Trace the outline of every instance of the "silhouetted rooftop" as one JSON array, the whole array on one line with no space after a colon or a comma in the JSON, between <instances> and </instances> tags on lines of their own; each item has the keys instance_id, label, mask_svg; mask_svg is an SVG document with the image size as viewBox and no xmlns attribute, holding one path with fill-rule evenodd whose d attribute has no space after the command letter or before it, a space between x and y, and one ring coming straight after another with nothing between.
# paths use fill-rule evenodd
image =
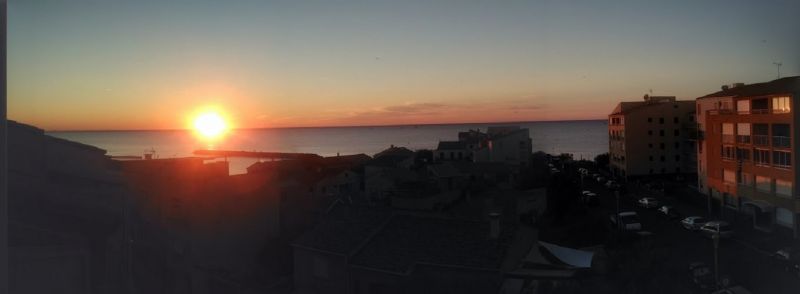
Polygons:
<instances>
[{"instance_id":1,"label":"silhouetted rooftop","mask_svg":"<svg viewBox=\"0 0 800 294\"><path fill-rule=\"evenodd\" d=\"M440 141L438 144L437 150L461 150L466 149L466 142L460 141Z\"/></svg>"},{"instance_id":2,"label":"silhouetted rooftop","mask_svg":"<svg viewBox=\"0 0 800 294\"><path fill-rule=\"evenodd\" d=\"M395 215L352 259L352 264L375 269L400 273L409 273L415 264L422 263L449 266L456 266L491 269L499 269L505 257L506 251L511 242L514 233L505 229L498 239L489 239L489 221L477 221L457 219L449 219L430 216L406 215Z\"/></svg>"},{"instance_id":3,"label":"silhouetted rooftop","mask_svg":"<svg viewBox=\"0 0 800 294\"><path fill-rule=\"evenodd\" d=\"M391 146L391 147L384 150L374 155L374 158L380 158L380 157L392 155L393 156L400 156L409 157L414 155L414 152L408 148L395 146Z\"/></svg>"},{"instance_id":4,"label":"silhouetted rooftop","mask_svg":"<svg viewBox=\"0 0 800 294\"><path fill-rule=\"evenodd\" d=\"M710 97L739 97L756 96L774 94L779 94L796 92L800 91L800 76L794 76L792 77L786 77L767 82L740 86L727 89L700 97L698 99Z\"/></svg>"},{"instance_id":5,"label":"silhouetted rooftop","mask_svg":"<svg viewBox=\"0 0 800 294\"><path fill-rule=\"evenodd\" d=\"M295 246L338 254L349 255L372 236L391 216L391 212L386 210L359 206L337 205L325 216L319 224L296 240L293 244Z\"/></svg>"}]
</instances>

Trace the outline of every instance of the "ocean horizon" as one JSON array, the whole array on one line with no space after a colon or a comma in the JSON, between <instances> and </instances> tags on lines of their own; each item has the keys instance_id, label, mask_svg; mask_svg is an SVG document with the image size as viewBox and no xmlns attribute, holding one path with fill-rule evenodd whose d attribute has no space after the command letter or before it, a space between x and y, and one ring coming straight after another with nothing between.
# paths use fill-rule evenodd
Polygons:
<instances>
[{"instance_id":1,"label":"ocean horizon","mask_svg":"<svg viewBox=\"0 0 800 294\"><path fill-rule=\"evenodd\" d=\"M458 140L458 132L473 129L485 131L490 126L502 126L517 125L524 128L528 128L532 139L533 151L541 151L549 153L573 153L576 159L589 159L608 150L607 122L603 120L577 120L573 121L551 121L484 123L359 126L348 126L234 129L217 141L205 141L195 136L192 130L137 130L45 131L49 135L97 147L106 150L109 156L140 156L146 152L154 151L157 158L187 157L193 155L193 151L203 149L273 152L313 153L323 156L329 156L364 153L371 156L391 146L402 146L413 150L426 149L435 149L439 141ZM258 160L250 158L229 160L232 174L243 173L245 168Z\"/></svg>"}]
</instances>

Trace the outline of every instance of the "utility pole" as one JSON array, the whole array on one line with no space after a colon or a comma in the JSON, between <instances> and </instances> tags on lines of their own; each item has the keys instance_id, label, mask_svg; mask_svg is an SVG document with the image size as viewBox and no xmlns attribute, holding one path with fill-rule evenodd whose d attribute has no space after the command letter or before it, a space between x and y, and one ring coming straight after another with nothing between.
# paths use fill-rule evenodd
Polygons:
<instances>
[{"instance_id":1,"label":"utility pole","mask_svg":"<svg viewBox=\"0 0 800 294\"><path fill-rule=\"evenodd\" d=\"M720 238L718 228L717 230L712 236L714 247L714 268L715 266L714 272L715 278L714 276L715 288L717 290L719 290L720 283L719 280L719 255L718 257L719 240Z\"/></svg>"}]
</instances>

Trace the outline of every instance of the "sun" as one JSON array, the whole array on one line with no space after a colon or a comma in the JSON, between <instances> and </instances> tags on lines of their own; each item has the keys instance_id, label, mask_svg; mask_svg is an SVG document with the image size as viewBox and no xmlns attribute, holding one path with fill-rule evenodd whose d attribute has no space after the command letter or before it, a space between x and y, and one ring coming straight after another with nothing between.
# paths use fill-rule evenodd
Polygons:
<instances>
[{"instance_id":1,"label":"sun","mask_svg":"<svg viewBox=\"0 0 800 294\"><path fill-rule=\"evenodd\" d=\"M208 139L214 139L220 137L227 131L228 127L224 119L219 113L215 112L204 112L195 117L193 121L194 130L202 137Z\"/></svg>"}]
</instances>

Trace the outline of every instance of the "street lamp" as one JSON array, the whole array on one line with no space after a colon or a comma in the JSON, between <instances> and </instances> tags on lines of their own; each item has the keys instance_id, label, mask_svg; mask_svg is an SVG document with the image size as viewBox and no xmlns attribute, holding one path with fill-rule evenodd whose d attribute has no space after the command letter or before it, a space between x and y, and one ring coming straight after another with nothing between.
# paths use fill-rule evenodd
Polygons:
<instances>
[{"instance_id":1,"label":"street lamp","mask_svg":"<svg viewBox=\"0 0 800 294\"><path fill-rule=\"evenodd\" d=\"M714 273L715 277L714 279L715 285L715 287L718 291L720 285L719 280L719 260L718 255L719 241L720 237L719 235L719 231L717 230L712 236L712 238L714 246L714 268L715 266Z\"/></svg>"}]
</instances>

